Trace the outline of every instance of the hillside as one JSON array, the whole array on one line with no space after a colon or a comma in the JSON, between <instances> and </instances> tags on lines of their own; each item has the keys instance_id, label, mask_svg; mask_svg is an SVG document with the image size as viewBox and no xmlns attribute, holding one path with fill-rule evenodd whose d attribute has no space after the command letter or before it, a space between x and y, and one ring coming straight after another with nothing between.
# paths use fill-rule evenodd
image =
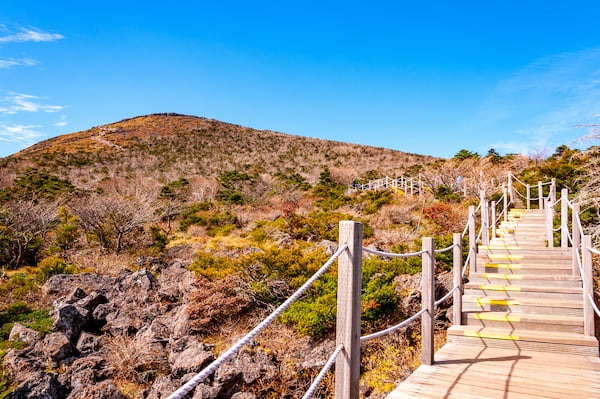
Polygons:
<instances>
[{"instance_id":1,"label":"hillside","mask_svg":"<svg viewBox=\"0 0 600 399\"><path fill-rule=\"evenodd\" d=\"M434 236L438 246L449 246L453 232L463 230L467 207L477 202L481 189L495 199L508 170L530 183L555 177L560 185L576 189L583 165L572 160L575 152L565 147L542 163L522 157L491 155L481 158L466 150L456 159L446 160L383 149L262 131L191 116L164 114L138 117L47 140L0 161L0 397L37 398L43 390L53 399L103 398L162 399L288 297L326 261L335 248L340 220L360 220L364 227L364 245L397 252L419 250L421 236ZM197 389L194 397L215 399L273 397L295 399L302 396L334 343L337 279L334 271L328 273L256 340L208 383ZM418 307L420 260L367 258L363 264L363 329L367 334L402 319ZM361 389L365 398L380 399L418 364L419 329L418 324L364 348ZM419 196L398 190L352 191L347 184L379 177L418 174L424 185ZM449 260L441 254L436 263L440 294L447 291ZM449 321L447 312L439 310L436 323L440 342ZM323 388L323 396L331 391L331 378Z\"/></svg>"},{"instance_id":2,"label":"hillside","mask_svg":"<svg viewBox=\"0 0 600 399\"><path fill-rule=\"evenodd\" d=\"M381 173L393 175L401 174L413 166L432 161L433 157L412 154L386 149L297 136L249 128L205 118L174 114L155 114L128 119L43 141L3 160L2 174L7 176L31 166L52 171L62 177L68 177L74 184L88 187L103 179L115 177L151 176L160 179L171 180L176 177L191 176L215 177L227 170L253 174L299 173L311 183L316 181L320 172L326 167L335 175L348 183L372 169L378 169ZM0 184L7 185L6 178Z\"/></svg>"}]
</instances>

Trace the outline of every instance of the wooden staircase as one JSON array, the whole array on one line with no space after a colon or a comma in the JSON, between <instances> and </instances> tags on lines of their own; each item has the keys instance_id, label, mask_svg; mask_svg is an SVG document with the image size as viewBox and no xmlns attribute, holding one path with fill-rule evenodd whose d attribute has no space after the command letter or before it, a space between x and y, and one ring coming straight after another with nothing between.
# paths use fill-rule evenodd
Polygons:
<instances>
[{"instance_id":1,"label":"wooden staircase","mask_svg":"<svg viewBox=\"0 0 600 399\"><path fill-rule=\"evenodd\" d=\"M512 209L507 219L496 231L497 237L492 238L489 245L479 247L477 259L477 273L470 273L469 282L464 285L462 322L460 326L452 326L448 331L448 341L458 343L468 340L469 344L478 344L487 347L514 348L546 352L556 352L598 357L598 342L595 337L585 336L583 332L583 298L581 278L573 273L571 249L559 248L548 248L545 235L545 218L543 210Z\"/></svg>"}]
</instances>

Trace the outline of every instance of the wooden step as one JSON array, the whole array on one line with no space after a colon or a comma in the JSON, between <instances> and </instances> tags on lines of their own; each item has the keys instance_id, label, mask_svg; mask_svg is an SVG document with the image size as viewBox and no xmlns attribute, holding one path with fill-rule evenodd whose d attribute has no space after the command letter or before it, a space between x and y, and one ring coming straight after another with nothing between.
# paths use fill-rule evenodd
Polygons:
<instances>
[{"instance_id":1,"label":"wooden step","mask_svg":"<svg viewBox=\"0 0 600 399\"><path fill-rule=\"evenodd\" d=\"M492 262L497 263L510 263L529 264L552 265L568 265L572 264L572 258L564 255L526 255L515 253L489 253L487 254L479 254L477 258L487 262L488 263Z\"/></svg>"},{"instance_id":2,"label":"wooden step","mask_svg":"<svg viewBox=\"0 0 600 399\"><path fill-rule=\"evenodd\" d=\"M525 247L511 243L504 243L492 242L488 245L482 245L478 246L478 252L481 254L501 254L505 253L512 254L516 254L535 257L538 256L559 256L562 258L570 260L572 257L572 249L554 248L543 247L539 248Z\"/></svg>"},{"instance_id":3,"label":"wooden step","mask_svg":"<svg viewBox=\"0 0 600 399\"><path fill-rule=\"evenodd\" d=\"M569 275L547 275L499 273L494 272L492 273L473 273L469 275L469 282L479 284L499 284L520 286L525 285L553 287L582 287L582 281L580 277L576 277Z\"/></svg>"},{"instance_id":4,"label":"wooden step","mask_svg":"<svg viewBox=\"0 0 600 399\"><path fill-rule=\"evenodd\" d=\"M510 263L494 262L485 262L479 258L477 261L477 273L492 273L515 274L545 275L556 276L571 276L573 272L571 266L561 264L557 265L533 264Z\"/></svg>"},{"instance_id":5,"label":"wooden step","mask_svg":"<svg viewBox=\"0 0 600 399\"><path fill-rule=\"evenodd\" d=\"M501 312L524 313L582 317L583 315L583 306L582 299L578 300L562 299L550 299L530 297L520 298L508 298L501 296L492 296L470 295L464 294L462 298L463 311L468 312L475 312L490 311Z\"/></svg>"},{"instance_id":6,"label":"wooden step","mask_svg":"<svg viewBox=\"0 0 600 399\"><path fill-rule=\"evenodd\" d=\"M480 328L472 326L453 326L448 329L448 342L460 342L466 340L471 344L477 344L488 347L511 348L516 348L524 350L530 350L573 354L577 354L585 356L599 356L598 347L598 340L594 337L588 337L581 334L551 331L549 332L543 331L512 329L493 328L487 327Z\"/></svg>"},{"instance_id":7,"label":"wooden step","mask_svg":"<svg viewBox=\"0 0 600 399\"><path fill-rule=\"evenodd\" d=\"M544 298L548 300L563 299L580 300L583 296L583 287L550 287L544 286L522 285L521 286L500 284L487 284L467 283L464 287L464 295L476 295L480 296L489 295L496 297L507 298L524 298L528 297L537 298Z\"/></svg>"},{"instance_id":8,"label":"wooden step","mask_svg":"<svg viewBox=\"0 0 600 399\"><path fill-rule=\"evenodd\" d=\"M511 329L530 330L553 331L583 334L583 321L580 317L568 316L525 314L505 312L470 312L464 313L464 320L467 325L476 327L507 328Z\"/></svg>"}]
</instances>

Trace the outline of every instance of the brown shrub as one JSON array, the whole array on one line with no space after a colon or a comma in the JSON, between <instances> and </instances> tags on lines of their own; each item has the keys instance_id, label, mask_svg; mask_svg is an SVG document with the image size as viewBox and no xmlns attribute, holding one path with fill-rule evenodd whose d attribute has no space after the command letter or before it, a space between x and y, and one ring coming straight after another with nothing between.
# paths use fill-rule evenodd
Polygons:
<instances>
[{"instance_id":1,"label":"brown shrub","mask_svg":"<svg viewBox=\"0 0 600 399\"><path fill-rule=\"evenodd\" d=\"M198 333L209 333L216 332L223 323L236 319L251 306L251 298L247 291L246 284L238 275L230 275L223 279L215 281L211 281L203 277L199 277L194 283L196 290L191 294L190 299L189 313L191 321L191 329Z\"/></svg>"}]
</instances>

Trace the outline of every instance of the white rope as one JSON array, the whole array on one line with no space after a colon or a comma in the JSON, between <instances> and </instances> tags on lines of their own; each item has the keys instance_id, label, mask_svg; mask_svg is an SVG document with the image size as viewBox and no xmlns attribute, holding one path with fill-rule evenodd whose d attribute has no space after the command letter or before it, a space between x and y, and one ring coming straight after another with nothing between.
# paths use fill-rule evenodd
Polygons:
<instances>
[{"instance_id":1,"label":"white rope","mask_svg":"<svg viewBox=\"0 0 600 399\"><path fill-rule=\"evenodd\" d=\"M462 270L461 277L466 277L466 271L469 266L470 262L469 263L472 253L475 251L470 250L468 255L466 259Z\"/></svg>"},{"instance_id":2,"label":"white rope","mask_svg":"<svg viewBox=\"0 0 600 399\"><path fill-rule=\"evenodd\" d=\"M588 299L590 302L595 312L599 317L600 315L600 308L599 310L593 298L592 294L588 294Z\"/></svg>"},{"instance_id":3,"label":"white rope","mask_svg":"<svg viewBox=\"0 0 600 399\"><path fill-rule=\"evenodd\" d=\"M344 349L344 345L340 344L331 355L326 363L320 372L307 391L301 399L308 399L312 397L329 370L333 365L336 359L340 352Z\"/></svg>"},{"instance_id":4,"label":"white rope","mask_svg":"<svg viewBox=\"0 0 600 399\"><path fill-rule=\"evenodd\" d=\"M513 174L511 172L510 175L511 176L518 182L522 184L520 185L526 186L527 184L525 183Z\"/></svg>"},{"instance_id":5,"label":"white rope","mask_svg":"<svg viewBox=\"0 0 600 399\"><path fill-rule=\"evenodd\" d=\"M411 317L396 325L381 331L361 337L360 340L361 343L368 341L372 339L384 336L401 328L407 325L419 317L428 310L426 309L422 309Z\"/></svg>"},{"instance_id":6,"label":"white rope","mask_svg":"<svg viewBox=\"0 0 600 399\"><path fill-rule=\"evenodd\" d=\"M461 235L461 239L464 238L469 228L469 223L473 215L470 214L468 217L465 227Z\"/></svg>"},{"instance_id":7,"label":"white rope","mask_svg":"<svg viewBox=\"0 0 600 399\"><path fill-rule=\"evenodd\" d=\"M570 241L571 246L575 246L574 245L573 239L571 234L567 231L567 236L569 243Z\"/></svg>"},{"instance_id":8,"label":"white rope","mask_svg":"<svg viewBox=\"0 0 600 399\"><path fill-rule=\"evenodd\" d=\"M406 253L402 254L394 253L379 251L363 247L363 251L372 254L377 255L382 257L403 258L413 257L416 256L421 255L426 252L426 250L418 251L420 252Z\"/></svg>"},{"instance_id":9,"label":"white rope","mask_svg":"<svg viewBox=\"0 0 600 399\"><path fill-rule=\"evenodd\" d=\"M482 236L483 230L483 226L481 226L478 234L475 240L476 242L479 241Z\"/></svg>"},{"instance_id":10,"label":"white rope","mask_svg":"<svg viewBox=\"0 0 600 399\"><path fill-rule=\"evenodd\" d=\"M600 255L600 250L596 249L592 247L587 247L586 249L595 254Z\"/></svg>"},{"instance_id":11,"label":"white rope","mask_svg":"<svg viewBox=\"0 0 600 399\"><path fill-rule=\"evenodd\" d=\"M580 276L582 277L583 280L584 276L583 268L582 266L581 255L578 247L575 247L575 248L577 263L580 272Z\"/></svg>"},{"instance_id":12,"label":"white rope","mask_svg":"<svg viewBox=\"0 0 600 399\"><path fill-rule=\"evenodd\" d=\"M456 285L451 291L450 291L443 297L434 303L436 308L442 303L450 297L458 288Z\"/></svg>"},{"instance_id":13,"label":"white rope","mask_svg":"<svg viewBox=\"0 0 600 399\"><path fill-rule=\"evenodd\" d=\"M583 235L583 231L584 231L582 226L579 214L577 214L575 219L576 219L577 224L579 228L579 230Z\"/></svg>"},{"instance_id":14,"label":"white rope","mask_svg":"<svg viewBox=\"0 0 600 399\"><path fill-rule=\"evenodd\" d=\"M181 399L220 367L225 362L235 355L243 346L248 344L253 338L261 332L295 301L300 298L311 285L328 270L337 258L348 248L348 244L343 244L332 256L325 264L290 297L250 332L190 380L170 395L167 399Z\"/></svg>"},{"instance_id":15,"label":"white rope","mask_svg":"<svg viewBox=\"0 0 600 399\"><path fill-rule=\"evenodd\" d=\"M447 247L442 249L434 250L434 253L441 253L446 252L452 249L458 245L459 244L453 244Z\"/></svg>"},{"instance_id":16,"label":"white rope","mask_svg":"<svg viewBox=\"0 0 600 399\"><path fill-rule=\"evenodd\" d=\"M555 232L559 231L560 229L561 231L562 226L559 226L556 228L551 229Z\"/></svg>"},{"instance_id":17,"label":"white rope","mask_svg":"<svg viewBox=\"0 0 600 399\"><path fill-rule=\"evenodd\" d=\"M502 219L503 215L503 212L505 211L501 211L495 221L495 224L498 224L499 220Z\"/></svg>"}]
</instances>

